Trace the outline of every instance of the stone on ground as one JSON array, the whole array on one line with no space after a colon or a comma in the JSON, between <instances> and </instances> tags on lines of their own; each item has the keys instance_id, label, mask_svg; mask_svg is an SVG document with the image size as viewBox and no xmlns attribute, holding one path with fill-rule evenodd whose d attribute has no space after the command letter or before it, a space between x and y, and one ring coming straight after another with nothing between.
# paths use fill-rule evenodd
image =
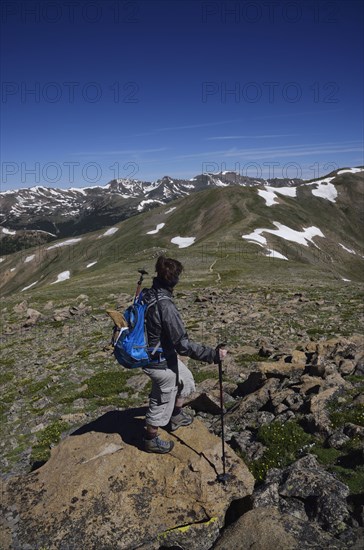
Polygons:
<instances>
[{"instance_id":1,"label":"stone on ground","mask_svg":"<svg viewBox=\"0 0 364 550\"><path fill-rule=\"evenodd\" d=\"M18 548L47 548L51 549L94 548L129 550L139 547L154 549L173 544L185 550L208 550L212 546L224 524L226 511L232 501L253 494L254 479L241 459L227 446L227 472L232 476L227 484L217 483L216 476L222 471L221 458L221 440L210 432L197 418L192 425L170 434L160 431L163 437L175 442L173 451L166 455L148 454L141 449L144 419L138 416L144 411L137 409L133 417L133 411L113 412L87 426L65 439L53 449L49 461L33 473L12 479L5 484L2 497L3 516L9 519L4 527L8 537L12 531L13 547ZM17 516L15 525L10 519Z\"/></svg>"}]
</instances>

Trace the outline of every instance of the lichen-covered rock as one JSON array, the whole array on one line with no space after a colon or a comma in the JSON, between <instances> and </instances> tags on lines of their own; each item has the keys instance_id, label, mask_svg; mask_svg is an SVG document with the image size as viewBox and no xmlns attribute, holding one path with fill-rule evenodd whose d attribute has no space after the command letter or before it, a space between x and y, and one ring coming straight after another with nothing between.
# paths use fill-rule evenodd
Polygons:
<instances>
[{"instance_id":1,"label":"lichen-covered rock","mask_svg":"<svg viewBox=\"0 0 364 550\"><path fill-rule=\"evenodd\" d=\"M279 380L276 378L269 378L261 388L243 398L232 411L227 413L227 420L230 422L244 422L244 416L248 413L258 411L264 407L270 400L272 395L279 388Z\"/></svg>"},{"instance_id":2,"label":"lichen-covered rock","mask_svg":"<svg viewBox=\"0 0 364 550\"><path fill-rule=\"evenodd\" d=\"M42 318L42 314L38 311L32 308L28 308L26 312L27 317L25 321L22 326L25 328L30 327L34 325Z\"/></svg>"},{"instance_id":3,"label":"lichen-covered rock","mask_svg":"<svg viewBox=\"0 0 364 550\"><path fill-rule=\"evenodd\" d=\"M243 462L227 447L227 471L231 477L225 485L217 481L217 474L221 472L221 440L210 433L197 418L192 425L162 436L175 442L174 450L166 455L147 454L140 448L143 431L143 419L126 412L120 412L117 425L119 433L104 433L114 431L112 425L93 423L90 428L98 431L79 430L80 435L69 436L53 449L49 461L33 473L9 481L3 486L2 509L4 517L15 514L18 518L16 525L6 522L7 534L11 530L14 548L38 549L43 546L50 550L64 550L74 548L128 550L143 546L152 550L172 541L180 548L202 550L212 545L224 523L226 511L232 500L244 498L253 492L254 479Z\"/></svg>"},{"instance_id":4,"label":"lichen-covered rock","mask_svg":"<svg viewBox=\"0 0 364 550\"><path fill-rule=\"evenodd\" d=\"M306 502L306 511L309 518L314 519L320 524L322 528L330 532L335 535L345 530L348 526L344 523L349 519L349 512L346 500L349 494L349 488L338 480L331 474L325 471L319 464L313 455L307 455L294 463L285 471L285 481L279 485L279 493L287 502L287 499L298 499Z\"/></svg>"},{"instance_id":5,"label":"lichen-covered rock","mask_svg":"<svg viewBox=\"0 0 364 550\"><path fill-rule=\"evenodd\" d=\"M281 378L290 377L294 375L299 376L303 374L305 367L305 363L301 363L293 362L290 363L283 360L278 360L280 361L263 362L257 365L257 369L268 378L273 377Z\"/></svg>"},{"instance_id":6,"label":"lichen-covered rock","mask_svg":"<svg viewBox=\"0 0 364 550\"><path fill-rule=\"evenodd\" d=\"M276 507L265 507L254 509L246 513L224 531L221 537L213 547L214 550L271 550L275 548L285 550L318 549L343 550L342 543L324 531L315 523L302 520L290 514L282 514Z\"/></svg>"},{"instance_id":7,"label":"lichen-covered rock","mask_svg":"<svg viewBox=\"0 0 364 550\"><path fill-rule=\"evenodd\" d=\"M338 387L331 387L327 389L312 397L310 403L310 411L312 415L315 425L316 430L324 435L328 436L332 434L333 430L329 415L329 412L327 408L328 403L338 391Z\"/></svg>"},{"instance_id":8,"label":"lichen-covered rock","mask_svg":"<svg viewBox=\"0 0 364 550\"><path fill-rule=\"evenodd\" d=\"M326 441L327 446L332 448L339 449L343 447L350 439L347 435L343 433L343 428L342 428L335 430L335 431Z\"/></svg>"},{"instance_id":9,"label":"lichen-covered rock","mask_svg":"<svg viewBox=\"0 0 364 550\"><path fill-rule=\"evenodd\" d=\"M232 445L234 449L239 451L245 457L250 461L258 459L262 457L266 448L262 443L256 441L251 431L247 430L233 435L232 440Z\"/></svg>"},{"instance_id":10,"label":"lichen-covered rock","mask_svg":"<svg viewBox=\"0 0 364 550\"><path fill-rule=\"evenodd\" d=\"M206 412L215 415L221 414L220 397L220 393L218 389L213 389L208 392L202 392L196 395L196 392L193 397L193 398L186 400L186 405L187 405L197 412ZM223 408L225 412L225 406L229 404L233 404L235 401L230 395L223 391L223 405L225 405Z\"/></svg>"}]
</instances>

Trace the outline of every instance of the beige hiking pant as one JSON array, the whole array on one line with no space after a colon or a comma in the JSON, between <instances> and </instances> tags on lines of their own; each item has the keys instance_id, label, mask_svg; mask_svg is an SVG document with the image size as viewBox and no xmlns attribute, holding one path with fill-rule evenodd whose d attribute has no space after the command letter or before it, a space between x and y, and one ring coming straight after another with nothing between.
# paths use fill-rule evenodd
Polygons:
<instances>
[{"instance_id":1,"label":"beige hiking pant","mask_svg":"<svg viewBox=\"0 0 364 550\"><path fill-rule=\"evenodd\" d=\"M149 401L149 408L146 417L147 424L155 427L166 426L171 418L175 403L177 397L186 397L195 391L195 385L192 373L183 362L178 359L178 387L176 383L176 372L167 367L165 369L149 368L142 369L152 379L152 389Z\"/></svg>"}]
</instances>

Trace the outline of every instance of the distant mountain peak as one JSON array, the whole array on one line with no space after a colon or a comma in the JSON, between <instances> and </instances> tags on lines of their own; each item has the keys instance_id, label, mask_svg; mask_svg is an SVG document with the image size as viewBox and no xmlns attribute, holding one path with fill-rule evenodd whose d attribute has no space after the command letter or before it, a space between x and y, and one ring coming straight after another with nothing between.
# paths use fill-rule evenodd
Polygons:
<instances>
[{"instance_id":1,"label":"distant mountain peak","mask_svg":"<svg viewBox=\"0 0 364 550\"><path fill-rule=\"evenodd\" d=\"M115 179L102 186L74 187L65 189L48 187L41 185L0 193L0 221L5 226L7 231L44 231L48 234L57 234L58 238L69 237L95 230L114 224L132 216L177 199L205 189L222 188L231 186L250 187L259 187L267 194L266 187L277 188L289 188L311 183L300 179L290 178L271 178L267 180L262 178L245 176L231 169L217 173L201 173L190 179L179 179L166 175L155 181L145 181L129 178L121 178ZM342 168L330 174L310 181L313 183L325 182L328 176L332 178L355 175L363 171L362 167ZM3 231L0 235L2 239L10 239L12 234Z\"/></svg>"}]
</instances>

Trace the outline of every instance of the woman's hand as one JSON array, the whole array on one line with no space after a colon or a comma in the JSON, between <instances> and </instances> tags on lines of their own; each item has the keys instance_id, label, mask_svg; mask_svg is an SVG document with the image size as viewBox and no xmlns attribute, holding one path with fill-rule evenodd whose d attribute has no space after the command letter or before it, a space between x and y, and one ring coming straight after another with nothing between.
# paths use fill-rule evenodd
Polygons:
<instances>
[{"instance_id":1,"label":"woman's hand","mask_svg":"<svg viewBox=\"0 0 364 550\"><path fill-rule=\"evenodd\" d=\"M223 361L227 354L227 350L225 349L220 348L219 351L219 355L220 361Z\"/></svg>"}]
</instances>

